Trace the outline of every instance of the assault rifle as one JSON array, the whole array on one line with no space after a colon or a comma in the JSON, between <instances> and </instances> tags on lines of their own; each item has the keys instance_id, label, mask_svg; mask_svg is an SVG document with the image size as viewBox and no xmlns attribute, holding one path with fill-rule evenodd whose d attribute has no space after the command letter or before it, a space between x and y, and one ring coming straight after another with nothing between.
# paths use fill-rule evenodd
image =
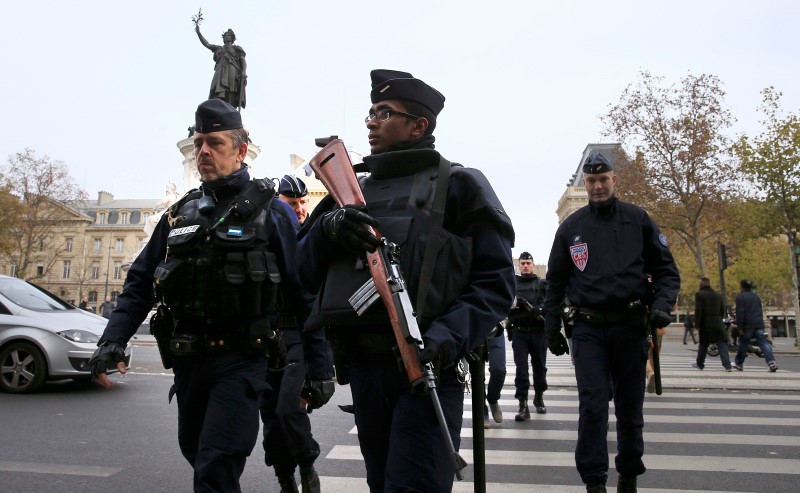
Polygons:
<instances>
[{"instance_id":1,"label":"assault rifle","mask_svg":"<svg viewBox=\"0 0 800 493\"><path fill-rule=\"evenodd\" d=\"M423 365L419 359L419 353L423 348L423 341L399 263L398 247L368 225L369 231L381 240L381 245L374 253L366 252L367 263L372 277L352 295L349 300L355 311L361 316L378 298L382 300L387 310L401 359L408 379L413 387L422 387L429 393L455 475L460 480L464 479L461 470L466 467L466 462L454 449L436 389L433 367L430 363ZM325 147L309 161L309 165L339 206L366 204L350 159L342 140L337 138L316 139L318 144Z\"/></svg>"},{"instance_id":2,"label":"assault rifle","mask_svg":"<svg viewBox=\"0 0 800 493\"><path fill-rule=\"evenodd\" d=\"M522 307L527 311L534 314L535 319L542 321L544 320L541 308L534 307L528 300L518 294L517 295L517 305Z\"/></svg>"}]
</instances>

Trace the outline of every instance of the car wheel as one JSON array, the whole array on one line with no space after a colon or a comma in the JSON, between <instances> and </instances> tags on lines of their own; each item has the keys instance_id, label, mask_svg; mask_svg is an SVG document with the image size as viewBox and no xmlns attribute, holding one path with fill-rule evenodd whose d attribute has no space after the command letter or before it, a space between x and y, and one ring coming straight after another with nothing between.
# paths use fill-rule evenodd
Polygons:
<instances>
[{"instance_id":1,"label":"car wheel","mask_svg":"<svg viewBox=\"0 0 800 493\"><path fill-rule=\"evenodd\" d=\"M712 357L715 357L719 355L719 350L715 343L714 345L709 345L707 349L707 354Z\"/></svg>"},{"instance_id":2,"label":"car wheel","mask_svg":"<svg viewBox=\"0 0 800 493\"><path fill-rule=\"evenodd\" d=\"M30 393L35 392L43 386L47 378L47 369L44 357L37 347L27 342L17 342L9 345L0 352L0 390L9 393Z\"/></svg>"}]
</instances>

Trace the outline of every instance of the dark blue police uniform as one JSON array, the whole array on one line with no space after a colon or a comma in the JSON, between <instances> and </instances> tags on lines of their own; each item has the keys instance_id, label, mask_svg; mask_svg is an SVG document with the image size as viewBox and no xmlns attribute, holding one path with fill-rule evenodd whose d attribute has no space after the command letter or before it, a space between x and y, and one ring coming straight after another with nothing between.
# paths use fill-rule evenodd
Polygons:
<instances>
[{"instance_id":1,"label":"dark blue police uniform","mask_svg":"<svg viewBox=\"0 0 800 493\"><path fill-rule=\"evenodd\" d=\"M557 230L550 255L547 274L548 288L545 304L545 327L549 334L561 330L560 307L565 298L578 310L572 331L572 348L579 395L579 435L575 455L577 468L585 484L606 484L608 465L607 428L609 394L613 391L616 418L617 442L616 470L623 476L633 478L644 473L642 432L646 365L648 350L644 307L669 313L675 302L680 284L678 272L665 238L645 211L637 206L612 198L599 206L591 203L567 217Z\"/></svg>"},{"instance_id":2,"label":"dark blue police uniform","mask_svg":"<svg viewBox=\"0 0 800 493\"><path fill-rule=\"evenodd\" d=\"M171 394L177 395L179 424L178 436L181 451L194 469L194 490L228 492L239 491L238 480L257 439L259 423L258 414L261 395L269 388L265 378L267 371L266 355L253 353L236 344L231 350L200 351L195 354L173 358L174 385ZM125 285L101 341L115 341L125 344L133 335L153 305L154 272L166 256L171 227L166 213L159 221L148 243L129 269ZM274 253L284 292L287 312L304 316L308 310L308 297L293 295L302 292L296 273L296 218L290 208L277 201L272 201L267 212L267 227L270 251ZM186 321L176 320L176 333L197 335L201 338L209 334L245 334L246 327L232 326L223 318L205 320L193 318ZM217 201L216 207L208 215L214 218L222 216L232 200L250 182L246 167L229 176L226 184L209 190L206 196L213 195Z\"/></svg>"},{"instance_id":3,"label":"dark blue police uniform","mask_svg":"<svg viewBox=\"0 0 800 493\"><path fill-rule=\"evenodd\" d=\"M297 466L301 465L301 472L307 472L313 477L304 479L317 482L316 474L309 469L320 454L319 444L313 437L308 413L300 400L302 387L306 379L319 381L332 380L334 376L332 356L323 331L302 332L306 317L298 317L282 327L281 338L286 350L285 356L271 355L269 368L267 372L267 382L273 391L261 401L261 418L263 425L263 444L266 466L273 466L282 487L295 489L294 473ZM281 182L280 194L289 195L289 191L283 189L284 183L295 185L299 182L305 190L301 180L288 180L286 176ZM290 205L281 202L294 215ZM299 227L295 217L295 226Z\"/></svg>"}]
</instances>

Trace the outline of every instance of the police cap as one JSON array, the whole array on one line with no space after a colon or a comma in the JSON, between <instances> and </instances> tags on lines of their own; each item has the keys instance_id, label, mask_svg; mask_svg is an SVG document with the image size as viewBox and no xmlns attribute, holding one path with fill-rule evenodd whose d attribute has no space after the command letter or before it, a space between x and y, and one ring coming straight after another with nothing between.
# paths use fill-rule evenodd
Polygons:
<instances>
[{"instance_id":1,"label":"police cap","mask_svg":"<svg viewBox=\"0 0 800 493\"><path fill-rule=\"evenodd\" d=\"M393 99L409 100L421 104L429 109L434 115L438 115L444 105L445 97L438 91L421 80L415 78L409 73L400 71L381 69L371 70L372 89L370 96L373 104L381 101Z\"/></svg>"},{"instance_id":2,"label":"police cap","mask_svg":"<svg viewBox=\"0 0 800 493\"><path fill-rule=\"evenodd\" d=\"M298 198L306 196L308 192L307 188L303 181L294 176L288 175L284 175L279 184L278 194L293 198Z\"/></svg>"},{"instance_id":3,"label":"police cap","mask_svg":"<svg viewBox=\"0 0 800 493\"><path fill-rule=\"evenodd\" d=\"M529 252L525 251L521 253L519 257L519 260L533 260L533 258L531 254Z\"/></svg>"},{"instance_id":4,"label":"police cap","mask_svg":"<svg viewBox=\"0 0 800 493\"><path fill-rule=\"evenodd\" d=\"M584 161L583 168L583 174L600 174L609 172L613 170L611 163L600 153L593 153Z\"/></svg>"},{"instance_id":5,"label":"police cap","mask_svg":"<svg viewBox=\"0 0 800 493\"><path fill-rule=\"evenodd\" d=\"M195 117L195 130L200 133L208 133L243 128L241 114L232 106L223 100L217 99L210 99L200 104L197 109Z\"/></svg>"}]
</instances>

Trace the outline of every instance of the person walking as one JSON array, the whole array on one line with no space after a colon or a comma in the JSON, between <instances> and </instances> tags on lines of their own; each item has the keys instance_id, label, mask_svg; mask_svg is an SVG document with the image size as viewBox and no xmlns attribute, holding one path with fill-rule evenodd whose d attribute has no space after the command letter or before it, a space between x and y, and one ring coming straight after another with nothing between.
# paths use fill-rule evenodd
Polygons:
<instances>
[{"instance_id":1,"label":"person walking","mask_svg":"<svg viewBox=\"0 0 800 493\"><path fill-rule=\"evenodd\" d=\"M684 324L685 328L683 338L683 344L687 346L687 336L691 336L691 338L694 344L698 344L694 331L695 327L695 316L687 313L685 317Z\"/></svg>"},{"instance_id":2,"label":"person walking","mask_svg":"<svg viewBox=\"0 0 800 493\"><path fill-rule=\"evenodd\" d=\"M270 390L267 382L268 354L280 346L276 336L280 318L302 323L309 312L311 298L301 287L296 270L296 217L287 205L275 199L275 190L269 180L251 180L245 162L249 139L238 110L220 99L201 102L195 114L194 153L201 182L200 188L187 193L160 218L150 240L128 270L124 288L89 364L93 378L107 389L114 387L105 371L115 365L124 374L124 349L153 305L153 285L157 286L158 318L150 324L162 326L168 335L159 344L163 363L171 366L175 379L168 398L178 398L178 440L181 452L192 467L194 492L240 492L239 479L258 437L261 396Z\"/></svg>"},{"instance_id":3,"label":"person walking","mask_svg":"<svg viewBox=\"0 0 800 493\"><path fill-rule=\"evenodd\" d=\"M449 164L434 147L436 118L444 105L444 96L430 85L406 72L379 69L371 71L371 105L365 120L371 154L356 168L371 173L359 182L367 207L348 204L338 208L329 194L315 208L301 229L299 247L301 276L308 290L319 295L305 330L326 329L333 349L338 383L350 383L359 442L370 492L406 491L448 492L454 483L453 465L430 396L413 388L393 349L397 345L384 304L376 303L359 317L347 299L370 278L364 253L385 247L382 240L371 234L366 225L377 229L386 241L401 246L398 255L423 341L419 362L434 365L438 396L454 448L459 449L464 402L462 382L457 371L461 358L484 341L489 333L508 313L514 297L513 228L489 182L478 170ZM429 256L425 253L432 237L437 250ZM417 300L420 290L428 292L424 300Z\"/></svg>"},{"instance_id":4,"label":"person walking","mask_svg":"<svg viewBox=\"0 0 800 493\"><path fill-rule=\"evenodd\" d=\"M770 345L766 339L763 311L761 299L755 292L755 285L750 280L740 280L740 291L737 295L735 301L736 309L735 313L736 323L739 329L739 347L735 359L734 369L743 372L745 359L748 354L748 347L752 338L756 338L756 343L761 350L770 373L778 371L778 365Z\"/></svg>"},{"instance_id":5,"label":"person walking","mask_svg":"<svg viewBox=\"0 0 800 493\"><path fill-rule=\"evenodd\" d=\"M520 275L516 275L517 294L514 306L508 316L509 325L508 329L512 339L512 346L516 370L515 383L515 397L519 402L519 409L514 421L524 421L531 418L527 403L530 383L528 359L533 372L533 383L534 393L533 404L538 415L547 412L542 396L548 387L546 377L547 369L546 364L547 344L544 329L543 308L547 283L535 274L532 255L528 252L522 252L519 257Z\"/></svg>"},{"instance_id":6,"label":"person walking","mask_svg":"<svg viewBox=\"0 0 800 493\"><path fill-rule=\"evenodd\" d=\"M696 360L691 366L702 371L705 367L705 361L709 344L715 343L719 350L719 355L725 371L730 372L731 368L728 346L728 336L724 321L726 315L724 302L721 295L711 288L710 281L706 276L700 279L699 290L695 295L695 315L700 341L697 352Z\"/></svg>"},{"instance_id":7,"label":"person walking","mask_svg":"<svg viewBox=\"0 0 800 493\"><path fill-rule=\"evenodd\" d=\"M636 492L637 477L645 472L643 431L644 421L643 408L649 327L664 327L670 323L669 313L676 302L680 284L680 277L666 238L646 212L638 206L618 200L614 192L617 177L610 162L601 154L595 153L585 159L582 171L590 203L565 219L557 230L549 258L547 277L548 285L545 301L545 326L549 350L556 355L564 354L569 348L561 329L561 307L567 297L572 322L572 343L579 402L578 438L575 453L576 466L588 492L605 492L609 462L607 435L608 430L609 396L613 397L617 436L616 470L619 474L617 492Z\"/></svg>"}]
</instances>

